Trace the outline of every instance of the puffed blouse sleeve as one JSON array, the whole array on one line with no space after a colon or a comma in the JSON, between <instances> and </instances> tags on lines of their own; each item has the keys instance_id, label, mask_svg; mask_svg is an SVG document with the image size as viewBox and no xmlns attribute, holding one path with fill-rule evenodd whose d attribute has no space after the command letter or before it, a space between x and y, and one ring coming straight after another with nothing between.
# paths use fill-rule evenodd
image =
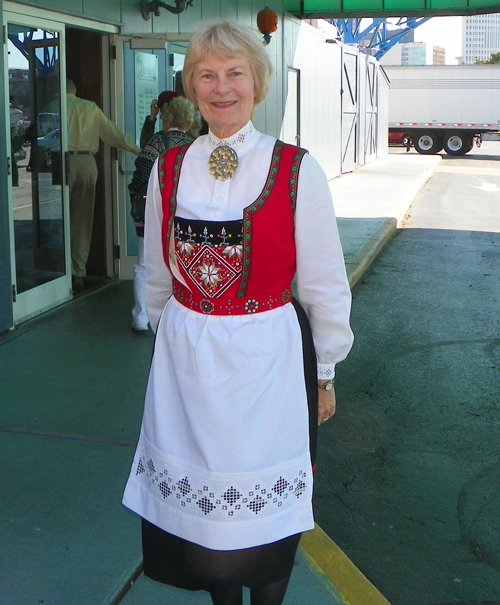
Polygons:
<instances>
[{"instance_id":1,"label":"puffed blouse sleeve","mask_svg":"<svg viewBox=\"0 0 500 605\"><path fill-rule=\"evenodd\" d=\"M172 292L172 276L164 261L162 237L162 226L163 218L162 201L158 178L158 161L156 161L152 168L149 180L146 202L145 219L144 250L145 265L147 274L146 289L147 312L151 327L155 333L164 307Z\"/></svg>"},{"instance_id":2,"label":"puffed blouse sleeve","mask_svg":"<svg viewBox=\"0 0 500 605\"><path fill-rule=\"evenodd\" d=\"M349 322L351 303L351 297L332 199L326 176L316 160L307 154L303 158L299 173L295 219L295 233L297 256L297 272L296 277L298 298L308 316L311 325L318 363L318 379L334 378L335 364L345 359L352 345L353 337Z\"/></svg>"}]
</instances>

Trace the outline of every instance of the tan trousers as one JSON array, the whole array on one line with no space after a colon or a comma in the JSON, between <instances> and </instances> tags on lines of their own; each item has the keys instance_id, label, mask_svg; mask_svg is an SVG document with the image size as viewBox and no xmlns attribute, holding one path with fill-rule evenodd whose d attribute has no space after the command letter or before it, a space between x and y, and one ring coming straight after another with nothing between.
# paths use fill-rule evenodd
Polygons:
<instances>
[{"instance_id":1,"label":"tan trousers","mask_svg":"<svg viewBox=\"0 0 500 605\"><path fill-rule=\"evenodd\" d=\"M90 155L79 155L69 154L70 218L71 253L72 261L72 274L82 277L86 275L86 265L89 253L91 241L95 198L95 189L98 173L94 157Z\"/></svg>"}]
</instances>

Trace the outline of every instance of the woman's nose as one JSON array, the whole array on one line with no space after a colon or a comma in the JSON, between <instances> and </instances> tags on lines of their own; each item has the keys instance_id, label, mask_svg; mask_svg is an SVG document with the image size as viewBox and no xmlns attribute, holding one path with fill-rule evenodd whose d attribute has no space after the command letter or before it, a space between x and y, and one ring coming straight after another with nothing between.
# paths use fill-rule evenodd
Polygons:
<instances>
[{"instance_id":1,"label":"woman's nose","mask_svg":"<svg viewBox=\"0 0 500 605\"><path fill-rule=\"evenodd\" d=\"M226 92L229 88L229 81L227 77L225 76L219 76L216 81L215 90L216 93L222 94Z\"/></svg>"}]
</instances>

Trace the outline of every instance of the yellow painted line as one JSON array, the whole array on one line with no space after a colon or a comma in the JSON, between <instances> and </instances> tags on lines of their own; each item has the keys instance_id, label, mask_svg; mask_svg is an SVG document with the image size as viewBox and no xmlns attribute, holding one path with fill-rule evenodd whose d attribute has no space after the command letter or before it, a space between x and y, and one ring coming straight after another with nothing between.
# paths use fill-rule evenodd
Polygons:
<instances>
[{"instance_id":1,"label":"yellow painted line","mask_svg":"<svg viewBox=\"0 0 500 605\"><path fill-rule=\"evenodd\" d=\"M317 524L314 530L303 534L301 540L302 549L316 571L325 575L339 592L345 605L391 605L377 589L359 570L333 541L327 535Z\"/></svg>"}]
</instances>

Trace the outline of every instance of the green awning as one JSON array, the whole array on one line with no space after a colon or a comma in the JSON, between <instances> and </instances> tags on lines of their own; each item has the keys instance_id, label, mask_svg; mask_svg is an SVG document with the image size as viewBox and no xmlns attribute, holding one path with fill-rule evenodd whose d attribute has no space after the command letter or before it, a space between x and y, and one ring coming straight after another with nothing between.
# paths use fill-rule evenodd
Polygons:
<instances>
[{"instance_id":1,"label":"green awning","mask_svg":"<svg viewBox=\"0 0 500 605\"><path fill-rule=\"evenodd\" d=\"M488 13L500 13L500 2L491 0L284 0L284 10L302 18L360 18L364 17L381 18L393 16L431 16L468 15Z\"/></svg>"}]
</instances>

